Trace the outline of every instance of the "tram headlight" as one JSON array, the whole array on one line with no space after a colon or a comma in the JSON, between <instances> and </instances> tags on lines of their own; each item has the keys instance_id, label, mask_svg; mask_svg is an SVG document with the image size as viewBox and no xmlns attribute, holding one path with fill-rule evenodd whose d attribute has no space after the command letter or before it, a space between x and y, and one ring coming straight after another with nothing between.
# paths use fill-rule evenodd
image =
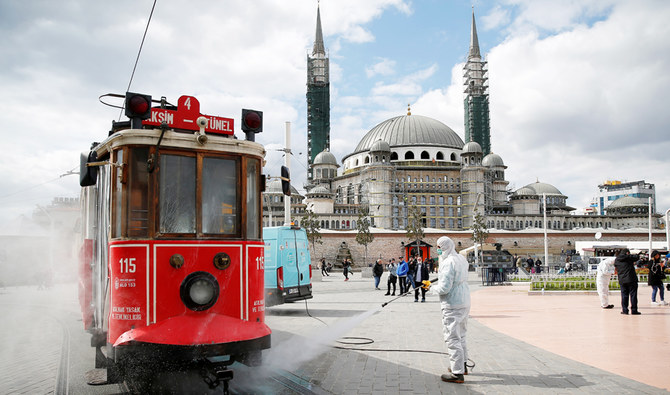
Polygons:
<instances>
[{"instance_id":1,"label":"tram headlight","mask_svg":"<svg viewBox=\"0 0 670 395\"><path fill-rule=\"evenodd\" d=\"M212 274L205 272L194 272L185 278L180 287L180 295L183 302L189 309L196 311L206 310L215 304L219 295L219 285L215 278Z\"/></svg>"},{"instance_id":2,"label":"tram headlight","mask_svg":"<svg viewBox=\"0 0 670 395\"><path fill-rule=\"evenodd\" d=\"M213 264L217 269L222 270L226 269L230 266L231 260L230 256L224 252L219 253L214 256L213 260Z\"/></svg>"},{"instance_id":3,"label":"tram headlight","mask_svg":"<svg viewBox=\"0 0 670 395\"><path fill-rule=\"evenodd\" d=\"M178 269L182 267L184 263L184 259L182 255L178 254L173 254L170 258L169 262L172 267L176 269Z\"/></svg>"}]
</instances>

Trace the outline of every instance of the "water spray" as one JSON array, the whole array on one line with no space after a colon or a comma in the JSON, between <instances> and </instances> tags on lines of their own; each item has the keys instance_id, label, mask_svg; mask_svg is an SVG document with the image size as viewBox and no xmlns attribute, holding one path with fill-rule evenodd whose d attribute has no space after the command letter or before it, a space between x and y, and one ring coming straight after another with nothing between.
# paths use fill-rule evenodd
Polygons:
<instances>
[{"instance_id":1,"label":"water spray","mask_svg":"<svg viewBox=\"0 0 670 395\"><path fill-rule=\"evenodd\" d=\"M383 303L381 306L382 308L400 298L405 296L416 289L416 286L413 290L409 290L392 299L387 302ZM439 281L437 280L439 279L435 278L433 278L435 279L422 281L421 289L422 288L428 290L433 282Z\"/></svg>"}]
</instances>

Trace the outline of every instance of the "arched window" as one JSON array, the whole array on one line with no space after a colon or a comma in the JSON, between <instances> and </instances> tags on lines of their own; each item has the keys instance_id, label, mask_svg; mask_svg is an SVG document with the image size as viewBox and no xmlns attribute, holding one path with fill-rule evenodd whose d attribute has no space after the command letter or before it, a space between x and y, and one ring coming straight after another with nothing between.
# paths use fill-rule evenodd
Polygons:
<instances>
[{"instance_id":1,"label":"arched window","mask_svg":"<svg viewBox=\"0 0 670 395\"><path fill-rule=\"evenodd\" d=\"M430 159L430 157L427 151L422 151L421 155L421 159Z\"/></svg>"},{"instance_id":2,"label":"arched window","mask_svg":"<svg viewBox=\"0 0 670 395\"><path fill-rule=\"evenodd\" d=\"M367 155L364 160L364 163L367 164L370 162L370 159Z\"/></svg>"},{"instance_id":3,"label":"arched window","mask_svg":"<svg viewBox=\"0 0 670 395\"><path fill-rule=\"evenodd\" d=\"M456 157L455 153L451 153L450 158L451 161L456 161Z\"/></svg>"},{"instance_id":4,"label":"arched window","mask_svg":"<svg viewBox=\"0 0 670 395\"><path fill-rule=\"evenodd\" d=\"M440 150L436 155L436 159L438 160L442 160L444 159L444 155Z\"/></svg>"},{"instance_id":5,"label":"arched window","mask_svg":"<svg viewBox=\"0 0 670 395\"><path fill-rule=\"evenodd\" d=\"M398 154L396 152L392 152L391 157L390 155L390 160L398 160Z\"/></svg>"},{"instance_id":6,"label":"arched window","mask_svg":"<svg viewBox=\"0 0 670 395\"><path fill-rule=\"evenodd\" d=\"M410 160L414 159L414 155L412 151L407 151L405 154L405 155L404 159L406 160Z\"/></svg>"}]
</instances>

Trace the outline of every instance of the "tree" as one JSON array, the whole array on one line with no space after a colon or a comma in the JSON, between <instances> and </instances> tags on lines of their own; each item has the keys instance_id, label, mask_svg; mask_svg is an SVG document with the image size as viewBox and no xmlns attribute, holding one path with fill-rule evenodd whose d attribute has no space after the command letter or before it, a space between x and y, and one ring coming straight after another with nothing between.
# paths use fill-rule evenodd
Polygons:
<instances>
[{"instance_id":1,"label":"tree","mask_svg":"<svg viewBox=\"0 0 670 395\"><path fill-rule=\"evenodd\" d=\"M303 218L301 223L303 228L305 228L307 237L309 242L312 247L313 256L316 257L315 246L317 244L324 244L321 240L322 237L320 232L321 228L320 221L318 215L311 210L307 210L307 215Z\"/></svg>"},{"instance_id":2,"label":"tree","mask_svg":"<svg viewBox=\"0 0 670 395\"><path fill-rule=\"evenodd\" d=\"M370 231L370 226L369 209L366 207L362 207L358 215L358 219L356 225L357 231L356 238L356 242L359 244L364 245L365 251L364 266L367 264L368 246L374 239L374 235Z\"/></svg>"},{"instance_id":3,"label":"tree","mask_svg":"<svg viewBox=\"0 0 670 395\"><path fill-rule=\"evenodd\" d=\"M476 244L482 245L488 237L489 235L488 229L485 223L485 217L476 211L473 224L472 229L473 234L472 235L473 244L478 245ZM475 256L475 263L478 263L478 258L479 257Z\"/></svg>"},{"instance_id":4,"label":"tree","mask_svg":"<svg viewBox=\"0 0 670 395\"><path fill-rule=\"evenodd\" d=\"M424 216L419 207L415 205L408 206L408 220L406 228L406 235L408 239L416 241L416 247L418 250L421 241L425 235L423 229L423 222Z\"/></svg>"}]
</instances>

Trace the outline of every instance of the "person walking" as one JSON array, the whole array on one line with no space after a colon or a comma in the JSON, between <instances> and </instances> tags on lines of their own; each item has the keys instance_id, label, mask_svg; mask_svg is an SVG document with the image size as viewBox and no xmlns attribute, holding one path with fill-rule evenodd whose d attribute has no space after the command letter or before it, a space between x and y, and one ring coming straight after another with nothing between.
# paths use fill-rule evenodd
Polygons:
<instances>
[{"instance_id":1,"label":"person walking","mask_svg":"<svg viewBox=\"0 0 670 395\"><path fill-rule=\"evenodd\" d=\"M322 257L321 260L320 264L321 268L321 272L322 276L329 276L328 272L327 271L327 267L326 263L325 258Z\"/></svg>"},{"instance_id":2,"label":"person walking","mask_svg":"<svg viewBox=\"0 0 670 395\"><path fill-rule=\"evenodd\" d=\"M400 290L401 295L408 291L406 281L407 274L409 269L408 264L402 257L398 257L400 262L398 265L397 274Z\"/></svg>"},{"instance_id":3,"label":"person walking","mask_svg":"<svg viewBox=\"0 0 670 395\"><path fill-rule=\"evenodd\" d=\"M610 257L601 261L597 267L597 275L596 282L597 290L600 300L601 308L606 309L611 309L615 306L613 304L609 304L609 284L612 274L614 274L614 257Z\"/></svg>"},{"instance_id":4,"label":"person walking","mask_svg":"<svg viewBox=\"0 0 670 395\"><path fill-rule=\"evenodd\" d=\"M441 236L437 242L439 258L438 281L433 291L439 295L442 317L444 337L449 355L450 367L448 373L441 375L441 381L459 383L464 383L464 376L467 372L466 362L468 358L466 339L467 327L467 321L470 310L470 293L468 283L468 261L456 252L454 243L448 236Z\"/></svg>"},{"instance_id":5,"label":"person walking","mask_svg":"<svg viewBox=\"0 0 670 395\"><path fill-rule=\"evenodd\" d=\"M542 263L540 259L538 258L535 262L535 272L539 274L542 270Z\"/></svg>"},{"instance_id":6,"label":"person walking","mask_svg":"<svg viewBox=\"0 0 670 395\"><path fill-rule=\"evenodd\" d=\"M397 265L394 258L392 258L387 266L387 269L389 273L389 277L387 281L387 292L384 296L395 296L396 291L397 273ZM391 295L391 284L393 288L393 292Z\"/></svg>"},{"instance_id":7,"label":"person walking","mask_svg":"<svg viewBox=\"0 0 670 395\"><path fill-rule=\"evenodd\" d=\"M616 269L621 289L621 299L622 309L621 314L625 315L629 314L629 300L630 302L630 311L632 315L638 315L642 314L638 310L638 301L637 296L638 284L638 280L635 268L635 263L639 260L637 256L631 255L628 248L625 248L620 251L615 260L614 265Z\"/></svg>"},{"instance_id":8,"label":"person walking","mask_svg":"<svg viewBox=\"0 0 670 395\"><path fill-rule=\"evenodd\" d=\"M653 250L650 256L648 280L648 285L652 286L651 303L652 306L667 305L669 304L664 300L664 295L663 280L666 276L663 270L660 258L660 254L657 250ZM661 300L656 303L656 296L658 292Z\"/></svg>"},{"instance_id":9,"label":"person walking","mask_svg":"<svg viewBox=\"0 0 670 395\"><path fill-rule=\"evenodd\" d=\"M375 284L375 290L380 290L379 285L381 278L383 274L383 268L382 261L381 259L377 259L374 265L372 270Z\"/></svg>"},{"instance_id":10,"label":"person walking","mask_svg":"<svg viewBox=\"0 0 670 395\"><path fill-rule=\"evenodd\" d=\"M407 278L406 291L410 291L410 283L413 289L415 289L416 288L415 279L417 267L417 260L416 255L413 255L408 263L408 269Z\"/></svg>"},{"instance_id":11,"label":"person walking","mask_svg":"<svg viewBox=\"0 0 670 395\"><path fill-rule=\"evenodd\" d=\"M348 276L350 263L349 262L346 258L344 259L343 260L343 273L345 277L345 280L343 281L347 281L349 280Z\"/></svg>"},{"instance_id":12,"label":"person walking","mask_svg":"<svg viewBox=\"0 0 670 395\"><path fill-rule=\"evenodd\" d=\"M425 297L427 289L422 286L422 282L429 280L429 265L423 262L420 257L417 260L417 267L415 277L414 276L416 286L415 289L415 298L414 302L418 302L419 289L421 291L421 303L425 302Z\"/></svg>"}]
</instances>

